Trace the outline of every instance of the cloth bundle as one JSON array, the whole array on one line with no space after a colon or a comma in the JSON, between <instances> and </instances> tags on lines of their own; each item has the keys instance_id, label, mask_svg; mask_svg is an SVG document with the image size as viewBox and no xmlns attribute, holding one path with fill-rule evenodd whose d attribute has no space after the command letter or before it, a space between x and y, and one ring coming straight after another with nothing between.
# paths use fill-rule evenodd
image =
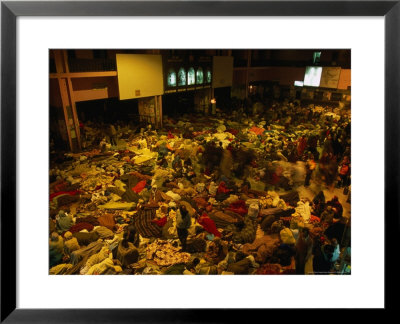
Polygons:
<instances>
[{"instance_id":1,"label":"cloth bundle","mask_svg":"<svg viewBox=\"0 0 400 324\"><path fill-rule=\"evenodd\" d=\"M255 259L257 262L264 263L267 257L271 257L275 249L279 246L280 242L279 236L275 234L271 235L265 235L262 237L257 239L252 243L247 243L243 245L243 252L247 254L251 254L255 253Z\"/></svg>"},{"instance_id":2,"label":"cloth bundle","mask_svg":"<svg viewBox=\"0 0 400 324\"><path fill-rule=\"evenodd\" d=\"M257 218L257 217L259 213L259 205L254 203L250 205L248 211L248 216L254 219Z\"/></svg>"},{"instance_id":3,"label":"cloth bundle","mask_svg":"<svg viewBox=\"0 0 400 324\"><path fill-rule=\"evenodd\" d=\"M230 215L221 211L214 211L210 213L209 216L215 223L218 228L224 228L228 226L229 225L234 224L238 222L238 220Z\"/></svg>"},{"instance_id":4,"label":"cloth bundle","mask_svg":"<svg viewBox=\"0 0 400 324\"><path fill-rule=\"evenodd\" d=\"M281 241L285 244L292 245L296 243L295 239L292 232L289 228L285 228L280 231L280 233Z\"/></svg>"},{"instance_id":5,"label":"cloth bundle","mask_svg":"<svg viewBox=\"0 0 400 324\"><path fill-rule=\"evenodd\" d=\"M70 227L68 231L72 233L74 233L79 232L83 230L87 230L89 232L93 230L94 228L93 224L81 222Z\"/></svg>"},{"instance_id":6,"label":"cloth bundle","mask_svg":"<svg viewBox=\"0 0 400 324\"><path fill-rule=\"evenodd\" d=\"M157 237L161 237L162 228L156 224L152 222L156 215L156 208L145 207L136 214L134 220L133 218L133 223L136 228L138 233L144 238Z\"/></svg>"},{"instance_id":7,"label":"cloth bundle","mask_svg":"<svg viewBox=\"0 0 400 324\"><path fill-rule=\"evenodd\" d=\"M76 265L81 261L87 260L90 256L94 254L99 252L103 246L103 242L99 241L96 241L91 243L86 247L82 248L71 253L71 264Z\"/></svg>"},{"instance_id":8,"label":"cloth bundle","mask_svg":"<svg viewBox=\"0 0 400 324\"><path fill-rule=\"evenodd\" d=\"M248 213L248 209L246 204L244 200L238 200L238 201L231 203L227 209L228 210L232 211L239 214L243 216L247 214Z\"/></svg>"},{"instance_id":9,"label":"cloth bundle","mask_svg":"<svg viewBox=\"0 0 400 324\"><path fill-rule=\"evenodd\" d=\"M130 242L128 242L128 247L124 247L121 242L120 242L118 246L117 253L117 259L121 262L122 266L127 266L129 265L137 262L139 257L139 253L136 247Z\"/></svg>"},{"instance_id":10,"label":"cloth bundle","mask_svg":"<svg viewBox=\"0 0 400 324\"><path fill-rule=\"evenodd\" d=\"M111 214L106 214L99 217L98 216L98 221L100 225L105 227L113 231L115 224L114 216Z\"/></svg>"},{"instance_id":11,"label":"cloth bundle","mask_svg":"<svg viewBox=\"0 0 400 324\"><path fill-rule=\"evenodd\" d=\"M233 236L232 237L234 242L237 243L243 244L247 243L251 243L255 240L257 229L257 221L256 221L249 217L246 217L244 221L244 226L242 230L238 231L238 230L235 225L231 225L226 229L233 232Z\"/></svg>"},{"instance_id":12,"label":"cloth bundle","mask_svg":"<svg viewBox=\"0 0 400 324\"><path fill-rule=\"evenodd\" d=\"M180 248L172 246L170 242L158 240L148 245L146 249L146 258L149 260L153 260L157 265L164 266L188 262L190 259L190 254L183 252L179 252Z\"/></svg>"}]
</instances>

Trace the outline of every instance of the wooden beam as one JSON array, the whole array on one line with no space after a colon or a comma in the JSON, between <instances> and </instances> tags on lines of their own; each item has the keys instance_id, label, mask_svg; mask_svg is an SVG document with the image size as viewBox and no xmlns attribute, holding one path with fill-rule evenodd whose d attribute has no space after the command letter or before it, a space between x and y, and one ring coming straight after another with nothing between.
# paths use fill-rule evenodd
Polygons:
<instances>
[{"instance_id":1,"label":"wooden beam","mask_svg":"<svg viewBox=\"0 0 400 324\"><path fill-rule=\"evenodd\" d=\"M73 146L71 134L71 130L68 113L67 108L67 107L69 103L67 90L66 83L65 79L58 79L59 86L61 95L63 109L66 126L67 131L68 135L68 138L71 151L73 151Z\"/></svg>"},{"instance_id":2,"label":"wooden beam","mask_svg":"<svg viewBox=\"0 0 400 324\"><path fill-rule=\"evenodd\" d=\"M68 55L66 50L62 50L62 55L65 72L67 73L71 72L69 70L68 59Z\"/></svg>"},{"instance_id":3,"label":"wooden beam","mask_svg":"<svg viewBox=\"0 0 400 324\"><path fill-rule=\"evenodd\" d=\"M155 128L158 129L157 117L158 113L157 115L158 105L158 96L156 96L158 95L154 96L155 105L154 106L154 120Z\"/></svg>"},{"instance_id":4,"label":"wooden beam","mask_svg":"<svg viewBox=\"0 0 400 324\"><path fill-rule=\"evenodd\" d=\"M163 122L162 118L163 120L162 101L162 95L160 95L159 98L159 104L160 120L160 128L164 127L163 126Z\"/></svg>"},{"instance_id":5,"label":"wooden beam","mask_svg":"<svg viewBox=\"0 0 400 324\"><path fill-rule=\"evenodd\" d=\"M59 50L55 50L54 53L56 69L57 73L54 74L61 74L65 72L65 70L63 64L62 52Z\"/></svg>"},{"instance_id":6,"label":"wooden beam","mask_svg":"<svg viewBox=\"0 0 400 324\"><path fill-rule=\"evenodd\" d=\"M68 94L67 91L65 81L64 79L58 78L58 85L60 93L62 105L67 132L69 144L71 151L73 150L73 144L71 136L71 132L69 122L67 107L69 104ZM63 55L61 50L54 50L54 55L57 74L61 74L65 72L65 68L63 62Z\"/></svg>"},{"instance_id":7,"label":"wooden beam","mask_svg":"<svg viewBox=\"0 0 400 324\"><path fill-rule=\"evenodd\" d=\"M108 88L103 88L105 89L99 89L79 90L74 90L73 94L75 102L88 101L92 100L105 99L109 98Z\"/></svg>"},{"instance_id":8,"label":"wooden beam","mask_svg":"<svg viewBox=\"0 0 400 324\"><path fill-rule=\"evenodd\" d=\"M77 141L79 150L81 150L81 143L80 132L79 121L77 116L75 99L74 98L74 93L72 85L72 81L71 78L66 78L67 82L68 90L69 100L71 104L72 113L73 115L74 125ZM69 69L67 51L63 49L63 56L65 69L67 73L69 73Z\"/></svg>"},{"instance_id":9,"label":"wooden beam","mask_svg":"<svg viewBox=\"0 0 400 324\"><path fill-rule=\"evenodd\" d=\"M247 100L248 96L249 80L249 70L251 66L251 50L248 50L247 53L247 60L246 77L246 86L245 97Z\"/></svg>"},{"instance_id":10,"label":"wooden beam","mask_svg":"<svg viewBox=\"0 0 400 324\"><path fill-rule=\"evenodd\" d=\"M117 71L101 71L97 72L80 72L60 73L50 73L50 77L51 79L56 78L81 78L100 77L110 77L117 76Z\"/></svg>"},{"instance_id":11,"label":"wooden beam","mask_svg":"<svg viewBox=\"0 0 400 324\"><path fill-rule=\"evenodd\" d=\"M236 71L257 70L265 70L270 69L275 67L273 66L263 66L261 67L234 67L233 70Z\"/></svg>"}]
</instances>

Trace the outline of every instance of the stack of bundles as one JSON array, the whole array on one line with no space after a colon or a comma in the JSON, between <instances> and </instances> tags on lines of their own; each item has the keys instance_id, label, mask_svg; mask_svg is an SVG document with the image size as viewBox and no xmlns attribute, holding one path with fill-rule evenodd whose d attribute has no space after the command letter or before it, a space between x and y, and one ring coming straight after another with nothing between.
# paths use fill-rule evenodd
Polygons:
<instances>
[{"instance_id":1,"label":"stack of bundles","mask_svg":"<svg viewBox=\"0 0 400 324\"><path fill-rule=\"evenodd\" d=\"M257 262L264 263L266 259L272 256L274 251L280 244L280 240L279 235L276 234L272 235L266 235L257 239L252 243L248 243L243 245L243 252L247 254L255 254L255 259Z\"/></svg>"},{"instance_id":2,"label":"stack of bundles","mask_svg":"<svg viewBox=\"0 0 400 324\"><path fill-rule=\"evenodd\" d=\"M76 219L76 224L81 223L88 223L94 225L92 226L96 226L100 225L98 220L95 216L89 215L88 216L78 217Z\"/></svg>"},{"instance_id":3,"label":"stack of bundles","mask_svg":"<svg viewBox=\"0 0 400 324\"><path fill-rule=\"evenodd\" d=\"M73 235L77 240L80 246L86 246L93 242L97 241L100 237L100 235L96 232L94 231L89 233L85 232L79 232L73 233Z\"/></svg>"},{"instance_id":4,"label":"stack of bundles","mask_svg":"<svg viewBox=\"0 0 400 324\"><path fill-rule=\"evenodd\" d=\"M296 191L291 191L287 193L280 196L280 198L284 200L285 202L291 206L297 206L297 202L300 201L299 193Z\"/></svg>"},{"instance_id":5,"label":"stack of bundles","mask_svg":"<svg viewBox=\"0 0 400 324\"><path fill-rule=\"evenodd\" d=\"M259 214L259 215L262 219L260 226L263 231L266 232L270 230L271 226L274 222L278 220L282 217L288 217L295 212L295 209L290 208L285 210L280 208L270 208L268 209L262 209Z\"/></svg>"},{"instance_id":6,"label":"stack of bundles","mask_svg":"<svg viewBox=\"0 0 400 324\"><path fill-rule=\"evenodd\" d=\"M103 246L103 242L101 241L97 241L89 244L88 246L72 252L71 257L71 262L73 266L68 270L67 270L65 274L78 274L81 268L85 265L87 260L93 255L97 253L101 250Z\"/></svg>"},{"instance_id":7,"label":"stack of bundles","mask_svg":"<svg viewBox=\"0 0 400 324\"><path fill-rule=\"evenodd\" d=\"M255 239L256 238L257 226L258 226L257 221L252 218L247 216L246 218L245 216L244 224L242 229L239 228L234 225L231 225L226 229L233 232L233 234L232 238L235 243L245 244L246 243L252 243Z\"/></svg>"},{"instance_id":8,"label":"stack of bundles","mask_svg":"<svg viewBox=\"0 0 400 324\"><path fill-rule=\"evenodd\" d=\"M229 214L221 211L212 211L209 215L209 216L215 223L218 228L225 228L230 225L235 224L239 222L238 218L236 218Z\"/></svg>"},{"instance_id":9,"label":"stack of bundles","mask_svg":"<svg viewBox=\"0 0 400 324\"><path fill-rule=\"evenodd\" d=\"M244 200L238 200L235 202L231 203L227 209L224 211L231 211L241 215L241 216L245 216L247 214L248 210L246 203Z\"/></svg>"},{"instance_id":10,"label":"stack of bundles","mask_svg":"<svg viewBox=\"0 0 400 324\"><path fill-rule=\"evenodd\" d=\"M99 217L98 216L98 221L100 225L105 227L111 230L113 230L115 225L114 215L110 214L106 214Z\"/></svg>"}]
</instances>

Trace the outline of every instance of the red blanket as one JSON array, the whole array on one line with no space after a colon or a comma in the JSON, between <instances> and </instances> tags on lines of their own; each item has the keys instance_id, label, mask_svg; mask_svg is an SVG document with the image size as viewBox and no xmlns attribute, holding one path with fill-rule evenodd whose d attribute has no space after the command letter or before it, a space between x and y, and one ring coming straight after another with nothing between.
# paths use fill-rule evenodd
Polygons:
<instances>
[{"instance_id":1,"label":"red blanket","mask_svg":"<svg viewBox=\"0 0 400 324\"><path fill-rule=\"evenodd\" d=\"M250 129L249 128L249 132L251 132L257 135L262 135L265 130L265 129L254 126Z\"/></svg>"},{"instance_id":2,"label":"red blanket","mask_svg":"<svg viewBox=\"0 0 400 324\"><path fill-rule=\"evenodd\" d=\"M218 189L217 190L218 193L229 193L231 190L227 188L225 183L223 180L219 185Z\"/></svg>"},{"instance_id":3,"label":"red blanket","mask_svg":"<svg viewBox=\"0 0 400 324\"><path fill-rule=\"evenodd\" d=\"M146 180L143 180L139 182L131 189L138 194L145 188L146 184Z\"/></svg>"},{"instance_id":4,"label":"red blanket","mask_svg":"<svg viewBox=\"0 0 400 324\"><path fill-rule=\"evenodd\" d=\"M234 212L241 215L242 216L246 215L248 213L248 209L246 205L244 200L239 200L235 202L230 204L227 210Z\"/></svg>"},{"instance_id":5,"label":"red blanket","mask_svg":"<svg viewBox=\"0 0 400 324\"><path fill-rule=\"evenodd\" d=\"M217 237L221 237L221 233L218 230L213 220L209 218L209 216L205 213L203 213L201 217L198 219L198 223L208 232L212 234Z\"/></svg>"},{"instance_id":6,"label":"red blanket","mask_svg":"<svg viewBox=\"0 0 400 324\"><path fill-rule=\"evenodd\" d=\"M157 220L152 220L151 222L156 224L161 227L165 226L165 225L167 222L167 218L166 216L162 218Z\"/></svg>"},{"instance_id":7,"label":"red blanket","mask_svg":"<svg viewBox=\"0 0 400 324\"><path fill-rule=\"evenodd\" d=\"M81 192L79 190L75 190L73 191L61 191L54 193L50 194L50 201L54 199L56 197L62 195L75 195Z\"/></svg>"}]
</instances>

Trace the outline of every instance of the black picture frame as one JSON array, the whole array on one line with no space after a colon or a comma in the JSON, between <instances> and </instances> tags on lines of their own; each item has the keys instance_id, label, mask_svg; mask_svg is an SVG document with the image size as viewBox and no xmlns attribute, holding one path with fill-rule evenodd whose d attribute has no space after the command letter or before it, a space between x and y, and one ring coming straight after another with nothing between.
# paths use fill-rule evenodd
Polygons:
<instances>
[{"instance_id":1,"label":"black picture frame","mask_svg":"<svg viewBox=\"0 0 400 324\"><path fill-rule=\"evenodd\" d=\"M92 323L165 322L186 323L209 322L233 322L241 318L242 310L220 309L211 312L202 310L186 309L143 309L65 309L16 309L16 278L16 131L16 20L18 16L383 16L385 20L385 183L385 206L381 206L385 213L385 256L390 255L392 246L388 239L399 234L399 161L400 149L399 145L400 57L400 0L393 1L125 1L121 2L105 1L97 2L74 1L70 2L52 1L1 1L1 252L1 323ZM394 290L398 281L389 264L391 258L385 257L385 309L390 309L394 301L388 298ZM264 310L252 310L252 318L259 317Z\"/></svg>"}]
</instances>

